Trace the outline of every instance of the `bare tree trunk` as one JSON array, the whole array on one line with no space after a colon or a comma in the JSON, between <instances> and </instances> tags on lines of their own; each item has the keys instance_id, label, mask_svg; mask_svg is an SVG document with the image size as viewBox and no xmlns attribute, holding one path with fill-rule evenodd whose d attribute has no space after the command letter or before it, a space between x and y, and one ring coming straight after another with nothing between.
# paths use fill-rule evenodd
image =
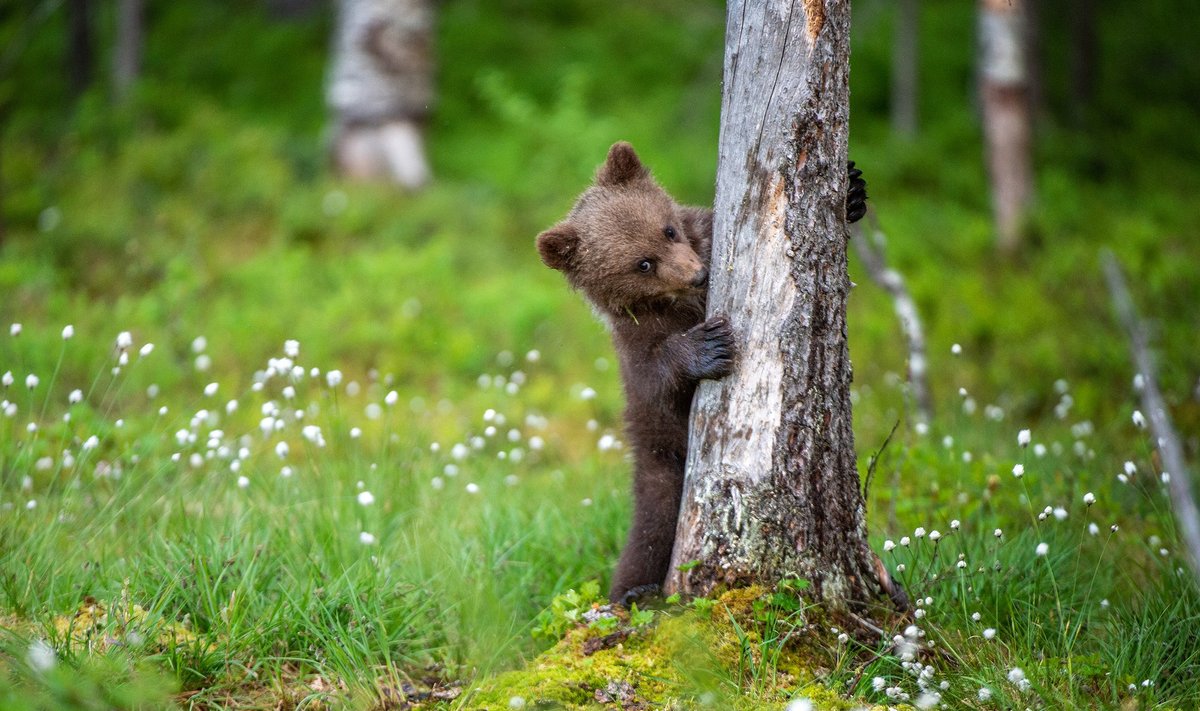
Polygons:
<instances>
[{"instance_id":1,"label":"bare tree trunk","mask_svg":"<svg viewBox=\"0 0 1200 711\"><path fill-rule=\"evenodd\" d=\"M94 77L94 37L92 23L92 3L88 0L69 0L66 7L68 24L67 71L72 94L77 97L89 87Z\"/></svg>"},{"instance_id":2,"label":"bare tree trunk","mask_svg":"<svg viewBox=\"0 0 1200 711\"><path fill-rule=\"evenodd\" d=\"M1149 419L1149 425L1168 477L1168 489L1174 514L1185 550L1185 557L1197 582L1200 583L1200 512L1191 487L1191 479L1184 457L1182 447L1157 384L1154 365L1143 326L1125 283L1124 277L1115 257L1106 250L1103 254L1103 266L1117 316L1127 333L1132 361L1137 371L1142 377L1142 405Z\"/></svg>"},{"instance_id":3,"label":"bare tree trunk","mask_svg":"<svg viewBox=\"0 0 1200 711\"><path fill-rule=\"evenodd\" d=\"M729 3L709 307L710 313L727 313L735 327L740 353L735 373L721 381L702 381L694 406L683 500L667 590L703 595L722 584L733 586L799 576L813 582L820 596L836 607L875 601L893 587L867 542L864 505L856 467L849 392L851 369L846 340L846 304L849 291L845 213L848 115L849 0L807 0L798 3L761 0L736 0Z\"/></svg>"},{"instance_id":4,"label":"bare tree trunk","mask_svg":"<svg viewBox=\"0 0 1200 711\"><path fill-rule=\"evenodd\" d=\"M918 92L919 0L896 0L896 21L893 45L891 97L891 114L893 130L900 135L910 138L916 136L918 123Z\"/></svg>"},{"instance_id":5,"label":"bare tree trunk","mask_svg":"<svg viewBox=\"0 0 1200 711\"><path fill-rule=\"evenodd\" d=\"M1077 125L1085 124L1095 92L1098 53L1095 5L1094 0L1072 0L1069 24L1069 53L1068 57L1069 79L1069 91L1072 119Z\"/></svg>"},{"instance_id":6,"label":"bare tree trunk","mask_svg":"<svg viewBox=\"0 0 1200 711\"><path fill-rule=\"evenodd\" d=\"M924 332L915 301L908 290L902 275L897 271L887 266L884 255L885 234L874 223L868 235L866 229L856 229L854 243L858 254L870 278L892 297L895 311L905 338L908 354L908 379L917 413L918 421L928 423L932 417L932 401L927 378L927 354Z\"/></svg>"},{"instance_id":7,"label":"bare tree trunk","mask_svg":"<svg viewBox=\"0 0 1200 711\"><path fill-rule=\"evenodd\" d=\"M423 129L433 98L433 11L429 0L340 0L333 62L326 99L334 115L332 154L337 169L348 177L367 180L386 179L408 188L420 187L431 178L425 155Z\"/></svg>"},{"instance_id":8,"label":"bare tree trunk","mask_svg":"<svg viewBox=\"0 0 1200 711\"><path fill-rule=\"evenodd\" d=\"M979 10L981 59L979 77L987 160L999 249L1012 254L1019 246L1023 221L1032 196L1032 169L1031 165L1032 133L1029 88L1027 22L1024 0L980 0Z\"/></svg>"},{"instance_id":9,"label":"bare tree trunk","mask_svg":"<svg viewBox=\"0 0 1200 711\"><path fill-rule=\"evenodd\" d=\"M116 25L116 34L113 52L112 80L114 93L118 101L124 100L128 95L141 70L143 35L143 0L117 0Z\"/></svg>"}]
</instances>

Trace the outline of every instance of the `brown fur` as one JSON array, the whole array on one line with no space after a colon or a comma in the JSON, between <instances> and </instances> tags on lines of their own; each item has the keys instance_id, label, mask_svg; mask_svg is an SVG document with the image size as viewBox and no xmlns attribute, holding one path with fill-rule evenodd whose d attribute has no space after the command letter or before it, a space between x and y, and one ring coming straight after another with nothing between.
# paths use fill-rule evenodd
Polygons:
<instances>
[{"instance_id":1,"label":"brown fur","mask_svg":"<svg viewBox=\"0 0 1200 711\"><path fill-rule=\"evenodd\" d=\"M679 205L655 182L628 142L614 143L592 186L582 194L564 221L538 235L537 246L544 264L562 272L573 288L579 289L609 325L624 385L626 435L634 456L634 510L631 528L610 588L610 599L616 603L664 582L675 536L686 459L689 409L699 379L723 377L730 372L734 350L729 322L721 315L705 320L708 271L712 240L712 209ZM851 181L861 195L852 214L861 217L865 187L851 163Z\"/></svg>"},{"instance_id":2,"label":"brown fur","mask_svg":"<svg viewBox=\"0 0 1200 711\"><path fill-rule=\"evenodd\" d=\"M624 385L626 435L634 456L634 514L630 532L613 580L609 598L617 601L634 588L661 584L665 578L675 534L686 455L688 415L695 386L701 378L719 378L730 372L732 352L731 334L727 321L719 316L705 321L707 270L711 249L712 213L708 209L678 205L652 178L628 143L616 143L598 172L594 185L585 191L564 221L539 235L537 244L544 263L563 272L569 283L587 298L610 326ZM651 262L649 272L642 271L644 261Z\"/></svg>"}]
</instances>

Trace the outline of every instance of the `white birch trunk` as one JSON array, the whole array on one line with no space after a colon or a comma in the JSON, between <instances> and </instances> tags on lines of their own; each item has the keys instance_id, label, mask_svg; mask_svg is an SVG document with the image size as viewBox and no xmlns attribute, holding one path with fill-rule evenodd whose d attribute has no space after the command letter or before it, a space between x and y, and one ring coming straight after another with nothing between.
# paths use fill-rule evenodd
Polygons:
<instances>
[{"instance_id":1,"label":"white birch trunk","mask_svg":"<svg viewBox=\"0 0 1200 711\"><path fill-rule=\"evenodd\" d=\"M332 154L336 169L349 178L369 180L387 179L407 188L422 187L431 177L425 154L423 128L433 97L432 57L433 13L429 0L340 0L333 60L327 91L327 102L334 115Z\"/></svg>"}]
</instances>

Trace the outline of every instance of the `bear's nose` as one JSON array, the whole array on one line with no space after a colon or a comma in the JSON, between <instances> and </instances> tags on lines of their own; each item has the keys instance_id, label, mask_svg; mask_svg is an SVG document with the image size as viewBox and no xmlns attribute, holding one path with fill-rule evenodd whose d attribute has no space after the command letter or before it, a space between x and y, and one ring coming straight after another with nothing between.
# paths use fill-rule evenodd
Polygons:
<instances>
[{"instance_id":1,"label":"bear's nose","mask_svg":"<svg viewBox=\"0 0 1200 711\"><path fill-rule=\"evenodd\" d=\"M708 278L708 270L702 267L691 281L692 286L699 287L704 285Z\"/></svg>"}]
</instances>

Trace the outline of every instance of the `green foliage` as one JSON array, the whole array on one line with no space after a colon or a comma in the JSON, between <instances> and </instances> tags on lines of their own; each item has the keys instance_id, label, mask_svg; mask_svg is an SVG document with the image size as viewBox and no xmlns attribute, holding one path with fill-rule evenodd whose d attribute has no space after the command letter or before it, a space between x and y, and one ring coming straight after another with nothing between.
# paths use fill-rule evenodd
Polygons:
<instances>
[{"instance_id":1,"label":"green foliage","mask_svg":"<svg viewBox=\"0 0 1200 711\"><path fill-rule=\"evenodd\" d=\"M574 638L623 542L629 507L625 451L595 446L620 432L620 385L604 329L536 256L531 238L565 212L612 140L632 139L668 190L692 204L710 201L716 161L723 2L451 2L438 5L439 99L428 129L437 184L417 196L339 181L325 172L321 88L331 22L328 9L286 22L247 7L149 1L145 74L126 104L115 106L103 80L75 101L61 72L66 16L55 2L0 10L0 325L0 368L16 381L0 395L17 413L0 417L0 624L10 630L0 654L0 707L27 708L392 704L419 678L421 694L473 682L501 707L516 693L584 706L613 679L631 680L662 704L668 677L683 703L740 707L846 694L891 706L921 694L889 628L885 643L809 606L804 579L732 602L693 598L685 611L630 610L625 648L570 658L568 676L538 669L518 681L493 676L555 639L568 646L625 629L619 616L599 615ZM937 413L927 432L914 426L902 377L906 358L890 303L853 262L849 329L859 450L873 452L900 419L868 495L871 529L901 544L881 557L921 607L920 628L940 653L913 659L935 667L945 704L978 707L985 686L995 706L1195 705L1200 602L1182 564L1151 441L1132 425L1131 369L1095 262L1099 247L1113 248L1131 275L1138 303L1153 317L1163 385L1182 433L1200 427L1196 372L1200 135L1192 130L1200 57L1180 41L1179 9L1165 2L1101 6L1101 81L1093 104L1071 103L1064 7L1042 7L1045 106L1039 127L1037 194L1024 251L1010 262L995 259L973 85L973 4L923 4L919 137L893 137L887 123L893 2L855 2L852 155L866 171L891 264L904 274L925 320ZM305 377L254 384L286 339L299 339ZM112 340L124 330L155 351L119 367ZM686 616L720 627L709 634L658 637ZM34 641L52 646L57 666L38 674L26 661ZM142 612L94 619L79 615L85 607ZM1036 446L1017 451L1015 431L1032 426ZM286 429L261 430L268 402ZM99 44L107 49L112 23L102 7ZM321 427L325 448L303 438L304 425ZM1115 480L1129 460L1139 472L1128 484ZM345 373L338 388L323 379L332 368Z\"/></svg>"},{"instance_id":2,"label":"green foliage","mask_svg":"<svg viewBox=\"0 0 1200 711\"><path fill-rule=\"evenodd\" d=\"M554 641L560 640L567 630L583 622L583 614L601 603L599 581L592 580L582 585L578 591L572 588L552 598L549 607L540 612L535 619L532 633L534 637ZM612 616L598 618L594 624L601 632L610 632L605 626L615 626L617 618Z\"/></svg>"}]
</instances>

